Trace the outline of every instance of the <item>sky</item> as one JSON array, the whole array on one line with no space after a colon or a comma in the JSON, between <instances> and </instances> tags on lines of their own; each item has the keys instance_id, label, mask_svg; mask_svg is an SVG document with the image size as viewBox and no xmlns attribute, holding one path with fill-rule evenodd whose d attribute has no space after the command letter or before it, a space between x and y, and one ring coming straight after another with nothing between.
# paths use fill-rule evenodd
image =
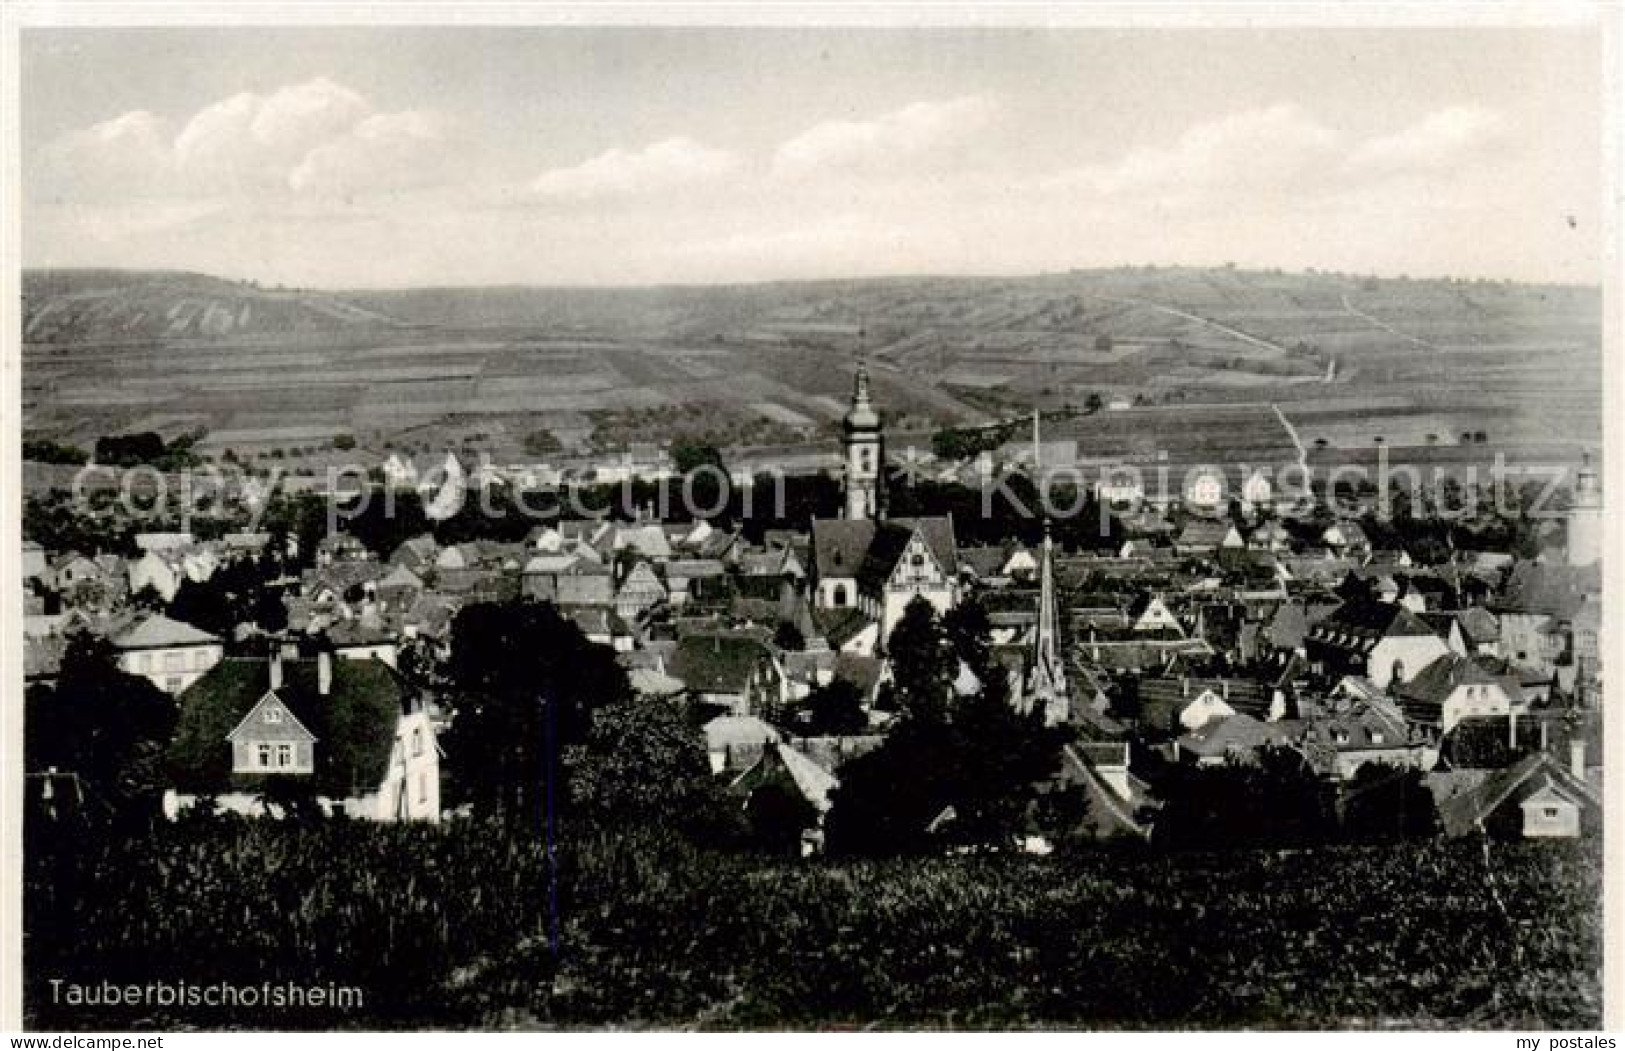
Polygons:
<instances>
[{"instance_id":1,"label":"sky","mask_svg":"<svg viewBox=\"0 0 1625 1051\"><path fill-rule=\"evenodd\" d=\"M1582 28L1255 30L368 27L307 29L25 29L21 39L23 265L183 269L294 286L340 288L502 284L633 285L921 274L1020 274L1124 264L1220 265L1586 283L1601 281L1604 206L1602 50L1598 33Z\"/></svg>"}]
</instances>

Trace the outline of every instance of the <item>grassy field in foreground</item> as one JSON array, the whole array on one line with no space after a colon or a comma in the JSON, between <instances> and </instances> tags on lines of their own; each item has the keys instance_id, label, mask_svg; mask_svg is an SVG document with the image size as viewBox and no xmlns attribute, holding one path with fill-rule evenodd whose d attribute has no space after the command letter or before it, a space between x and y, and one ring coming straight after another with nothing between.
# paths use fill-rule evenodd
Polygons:
<instances>
[{"instance_id":1,"label":"grassy field in foreground","mask_svg":"<svg viewBox=\"0 0 1625 1051\"><path fill-rule=\"evenodd\" d=\"M1089 853L1066 858L940 857L852 863L795 863L695 850L666 836L616 834L566 837L559 897L558 956L551 949L545 856L540 844L507 842L474 825L429 829L335 825L304 830L261 825L163 829L140 842L32 850L28 859L26 968L29 1024L73 1028L643 1027L648 1028L1105 1028L1364 1027L1593 1028L1601 1023L1601 856L1599 843L1482 845L1478 841L1225 854ZM46 984L51 979L352 982L367 992L362 1012L83 1011L51 1004Z\"/></svg>"}]
</instances>

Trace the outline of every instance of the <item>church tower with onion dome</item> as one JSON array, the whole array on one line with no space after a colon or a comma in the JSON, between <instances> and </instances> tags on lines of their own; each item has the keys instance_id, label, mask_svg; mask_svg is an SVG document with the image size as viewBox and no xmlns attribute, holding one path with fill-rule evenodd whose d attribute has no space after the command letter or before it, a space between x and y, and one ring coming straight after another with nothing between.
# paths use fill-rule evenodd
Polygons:
<instances>
[{"instance_id":1,"label":"church tower with onion dome","mask_svg":"<svg viewBox=\"0 0 1625 1051\"><path fill-rule=\"evenodd\" d=\"M879 417L871 401L868 370L865 362L859 360L851 406L843 421L845 519L875 521L881 517L881 489L883 462L883 436Z\"/></svg>"}]
</instances>

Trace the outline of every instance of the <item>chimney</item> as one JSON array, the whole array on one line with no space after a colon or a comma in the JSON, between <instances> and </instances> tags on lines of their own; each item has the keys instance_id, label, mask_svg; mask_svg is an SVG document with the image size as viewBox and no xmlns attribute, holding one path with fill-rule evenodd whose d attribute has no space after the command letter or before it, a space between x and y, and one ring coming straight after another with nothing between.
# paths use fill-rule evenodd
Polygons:
<instances>
[{"instance_id":1,"label":"chimney","mask_svg":"<svg viewBox=\"0 0 1625 1051\"><path fill-rule=\"evenodd\" d=\"M1222 696L1224 700L1228 701L1230 694L1230 684L1228 679L1224 679L1222 682Z\"/></svg>"},{"instance_id":2,"label":"chimney","mask_svg":"<svg viewBox=\"0 0 1625 1051\"><path fill-rule=\"evenodd\" d=\"M318 693L324 697L330 695L332 684L332 656L330 652L323 650L317 653Z\"/></svg>"},{"instance_id":3,"label":"chimney","mask_svg":"<svg viewBox=\"0 0 1625 1051\"><path fill-rule=\"evenodd\" d=\"M1508 745L1509 749L1516 750L1518 746L1518 713L1516 705L1509 710L1508 723Z\"/></svg>"},{"instance_id":4,"label":"chimney","mask_svg":"<svg viewBox=\"0 0 1625 1051\"><path fill-rule=\"evenodd\" d=\"M1586 776L1586 746L1584 740L1577 737L1571 739L1569 744L1570 752L1570 773L1578 779L1584 780Z\"/></svg>"},{"instance_id":5,"label":"chimney","mask_svg":"<svg viewBox=\"0 0 1625 1051\"><path fill-rule=\"evenodd\" d=\"M1548 728L1549 724L1547 720L1543 719L1540 721L1541 751L1545 752L1549 751L1548 734Z\"/></svg>"},{"instance_id":6,"label":"chimney","mask_svg":"<svg viewBox=\"0 0 1625 1051\"><path fill-rule=\"evenodd\" d=\"M1189 683L1187 678L1182 676L1181 679L1181 691L1182 697L1189 697Z\"/></svg>"},{"instance_id":7,"label":"chimney","mask_svg":"<svg viewBox=\"0 0 1625 1051\"><path fill-rule=\"evenodd\" d=\"M279 690L283 684L283 660L281 652L277 650L272 653L269 662L269 690Z\"/></svg>"}]
</instances>

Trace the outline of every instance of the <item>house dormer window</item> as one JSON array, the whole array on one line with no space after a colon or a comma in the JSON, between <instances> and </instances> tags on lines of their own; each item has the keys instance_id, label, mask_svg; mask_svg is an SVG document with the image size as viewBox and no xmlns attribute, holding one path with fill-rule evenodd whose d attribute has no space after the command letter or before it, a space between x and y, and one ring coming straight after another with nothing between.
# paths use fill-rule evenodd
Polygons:
<instances>
[{"instance_id":1,"label":"house dormer window","mask_svg":"<svg viewBox=\"0 0 1625 1051\"><path fill-rule=\"evenodd\" d=\"M267 707L262 714L262 721L267 724L280 724L283 720L283 713L279 708Z\"/></svg>"},{"instance_id":2,"label":"house dormer window","mask_svg":"<svg viewBox=\"0 0 1625 1051\"><path fill-rule=\"evenodd\" d=\"M1371 731L1370 734L1371 742L1375 745L1380 745L1384 743L1385 739L1383 732L1379 731Z\"/></svg>"}]
</instances>

